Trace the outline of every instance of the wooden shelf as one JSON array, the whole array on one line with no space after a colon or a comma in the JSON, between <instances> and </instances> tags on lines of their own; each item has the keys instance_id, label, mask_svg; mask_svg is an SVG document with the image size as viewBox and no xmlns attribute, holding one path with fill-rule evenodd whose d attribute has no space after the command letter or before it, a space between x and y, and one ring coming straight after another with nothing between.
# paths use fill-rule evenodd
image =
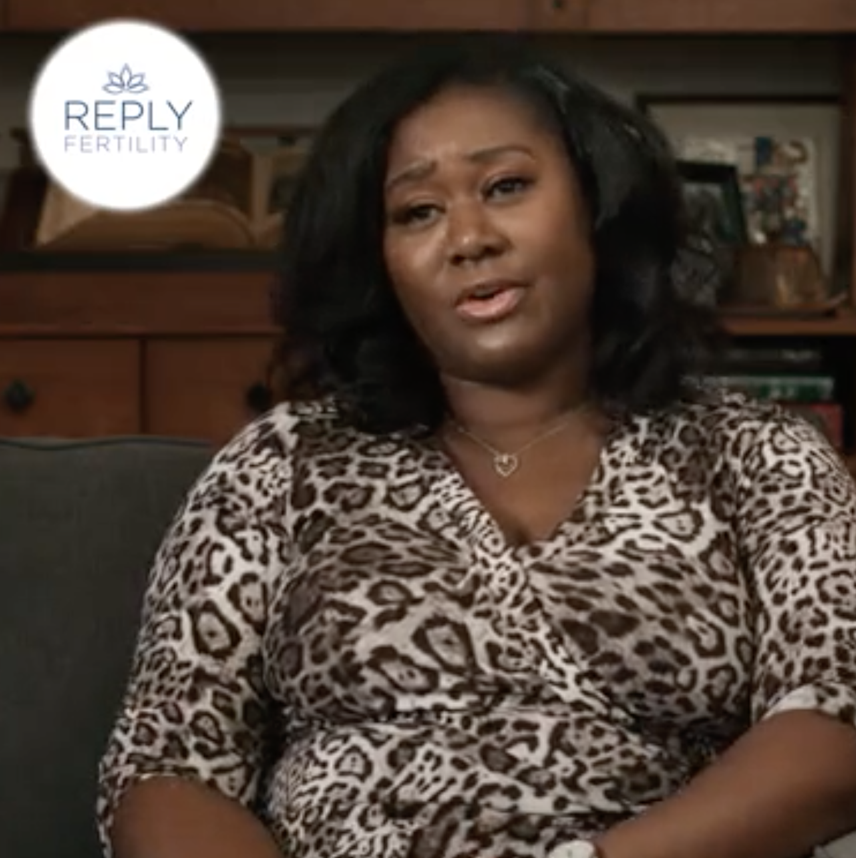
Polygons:
<instances>
[{"instance_id":1,"label":"wooden shelf","mask_svg":"<svg viewBox=\"0 0 856 858\"><path fill-rule=\"evenodd\" d=\"M275 278L276 259L268 254L214 253L181 256L64 254L55 256L36 254L7 255L0 265L0 304L5 308L0 321L0 335L49 336L59 330L66 336L166 334L220 333L267 334L272 332L268 297ZM747 315L722 312L725 331L737 337L856 337L856 312L847 307L827 316Z\"/></svg>"},{"instance_id":2,"label":"wooden shelf","mask_svg":"<svg viewBox=\"0 0 856 858\"><path fill-rule=\"evenodd\" d=\"M839 35L856 30L856 11L848 0L664 0L452 0L434 0L424 3L408 3L401 0L319 0L301 4L291 0L182 0L6 0L0 3L0 29L24 32L60 32L85 26L109 17L139 15L176 29L200 32L378 32L413 32L484 29L558 32L699 34L716 33L825 33Z\"/></svg>"},{"instance_id":3,"label":"wooden shelf","mask_svg":"<svg viewBox=\"0 0 856 858\"><path fill-rule=\"evenodd\" d=\"M165 272L173 275L188 272L212 271L217 272L267 272L276 270L277 256L275 252L259 250L207 250L167 252L74 252L27 250L0 252L0 284L6 274L21 274L27 272L49 272L59 276L76 272L110 272L114 274L132 275L142 272Z\"/></svg>"},{"instance_id":4,"label":"wooden shelf","mask_svg":"<svg viewBox=\"0 0 856 858\"><path fill-rule=\"evenodd\" d=\"M734 336L776 337L787 336L837 337L856 336L856 313L842 312L835 315L811 317L767 315L763 316L754 316L731 314L725 312L722 317L726 330Z\"/></svg>"},{"instance_id":5,"label":"wooden shelf","mask_svg":"<svg viewBox=\"0 0 856 858\"><path fill-rule=\"evenodd\" d=\"M271 271L187 270L82 270L72 271L32 270L0 273L0 306L4 307L0 321L0 337L32 337L175 336L269 335L272 331L270 298L275 276Z\"/></svg>"}]
</instances>

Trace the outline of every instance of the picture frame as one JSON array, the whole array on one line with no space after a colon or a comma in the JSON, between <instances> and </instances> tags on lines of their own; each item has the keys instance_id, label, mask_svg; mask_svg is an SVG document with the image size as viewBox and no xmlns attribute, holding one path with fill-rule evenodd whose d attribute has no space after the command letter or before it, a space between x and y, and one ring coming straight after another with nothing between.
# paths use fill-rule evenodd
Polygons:
<instances>
[{"instance_id":1,"label":"picture frame","mask_svg":"<svg viewBox=\"0 0 856 858\"><path fill-rule=\"evenodd\" d=\"M824 274L832 279L839 263L838 228L844 208L839 178L841 174L843 103L839 96L778 96L743 94L716 94L696 95L639 93L635 99L636 107L656 123L669 140L678 159L716 161L735 164L739 170L749 240L754 243L766 234L766 225L759 207L784 190L799 194L799 199L788 211L797 213L785 223L786 242L795 234L804 238L818 254ZM771 181L757 193L746 163L747 153L754 158L761 151L784 151L806 149L810 156L775 188Z\"/></svg>"},{"instance_id":2,"label":"picture frame","mask_svg":"<svg viewBox=\"0 0 856 858\"><path fill-rule=\"evenodd\" d=\"M695 232L713 240L721 245L736 248L747 243L748 235L738 172L735 165L683 160L678 160L677 165L681 179L688 216Z\"/></svg>"}]
</instances>

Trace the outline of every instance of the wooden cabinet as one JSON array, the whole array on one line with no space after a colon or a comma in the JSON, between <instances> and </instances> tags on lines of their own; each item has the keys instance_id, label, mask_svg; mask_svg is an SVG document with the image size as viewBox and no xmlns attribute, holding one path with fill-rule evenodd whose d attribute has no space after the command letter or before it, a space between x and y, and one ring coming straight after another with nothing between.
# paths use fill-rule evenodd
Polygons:
<instances>
[{"instance_id":1,"label":"wooden cabinet","mask_svg":"<svg viewBox=\"0 0 856 858\"><path fill-rule=\"evenodd\" d=\"M211 439L218 443L225 442L243 425L268 408L271 404L266 373L274 342L268 337L155 339L147 343L145 353L143 401L145 418L144 431L155 435Z\"/></svg>"},{"instance_id":2,"label":"wooden cabinet","mask_svg":"<svg viewBox=\"0 0 856 858\"><path fill-rule=\"evenodd\" d=\"M417 3L400 0L239 0L82 0L0 0L8 4L8 26L14 30L49 30L75 28L101 20L120 17L140 17L180 29L204 31L311 30L389 30L414 31L456 29L486 29L511 30L525 28L529 20L530 0L433 0Z\"/></svg>"},{"instance_id":3,"label":"wooden cabinet","mask_svg":"<svg viewBox=\"0 0 856 858\"><path fill-rule=\"evenodd\" d=\"M0 435L13 436L36 435L62 435L68 437L132 434L140 429L140 399L138 393L140 370L140 347L134 340L21 339L0 340Z\"/></svg>"},{"instance_id":4,"label":"wooden cabinet","mask_svg":"<svg viewBox=\"0 0 856 858\"><path fill-rule=\"evenodd\" d=\"M272 274L264 271L119 271L0 271L0 436L89 437L140 433L205 439L217 443L223 442L272 403L266 375L275 335L269 321L269 293Z\"/></svg>"}]
</instances>

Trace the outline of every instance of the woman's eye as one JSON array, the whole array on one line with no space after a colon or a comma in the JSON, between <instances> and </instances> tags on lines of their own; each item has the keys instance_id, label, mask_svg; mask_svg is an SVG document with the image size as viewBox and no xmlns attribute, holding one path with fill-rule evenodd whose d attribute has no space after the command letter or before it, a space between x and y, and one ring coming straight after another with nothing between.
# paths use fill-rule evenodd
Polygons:
<instances>
[{"instance_id":1,"label":"woman's eye","mask_svg":"<svg viewBox=\"0 0 856 858\"><path fill-rule=\"evenodd\" d=\"M532 184L531 180L521 177L507 177L498 180L489 186L488 193L491 196L504 196L521 192Z\"/></svg>"},{"instance_id":2,"label":"woman's eye","mask_svg":"<svg viewBox=\"0 0 856 858\"><path fill-rule=\"evenodd\" d=\"M405 207L395 212L393 219L395 223L406 225L424 223L434 215L436 207L429 204L419 204Z\"/></svg>"}]
</instances>

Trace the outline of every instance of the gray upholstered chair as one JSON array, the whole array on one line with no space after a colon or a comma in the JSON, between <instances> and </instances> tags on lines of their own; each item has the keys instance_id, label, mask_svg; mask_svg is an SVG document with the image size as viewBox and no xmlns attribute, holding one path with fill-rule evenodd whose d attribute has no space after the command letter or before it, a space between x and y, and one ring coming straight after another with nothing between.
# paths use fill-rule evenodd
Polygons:
<instances>
[{"instance_id":1,"label":"gray upholstered chair","mask_svg":"<svg viewBox=\"0 0 856 858\"><path fill-rule=\"evenodd\" d=\"M101 855L93 820L97 767L127 676L144 587L156 547L190 484L205 466L212 452L201 443L136 438L78 442L0 441L0 857L5 858L97 858Z\"/></svg>"},{"instance_id":2,"label":"gray upholstered chair","mask_svg":"<svg viewBox=\"0 0 856 858\"><path fill-rule=\"evenodd\" d=\"M158 545L185 492L210 459L212 451L203 444L180 440L130 438L93 441L0 441L0 703L0 858L100 858L93 814L97 765L125 684L147 575ZM824 858L856 858L856 834L820 850Z\"/></svg>"}]
</instances>

